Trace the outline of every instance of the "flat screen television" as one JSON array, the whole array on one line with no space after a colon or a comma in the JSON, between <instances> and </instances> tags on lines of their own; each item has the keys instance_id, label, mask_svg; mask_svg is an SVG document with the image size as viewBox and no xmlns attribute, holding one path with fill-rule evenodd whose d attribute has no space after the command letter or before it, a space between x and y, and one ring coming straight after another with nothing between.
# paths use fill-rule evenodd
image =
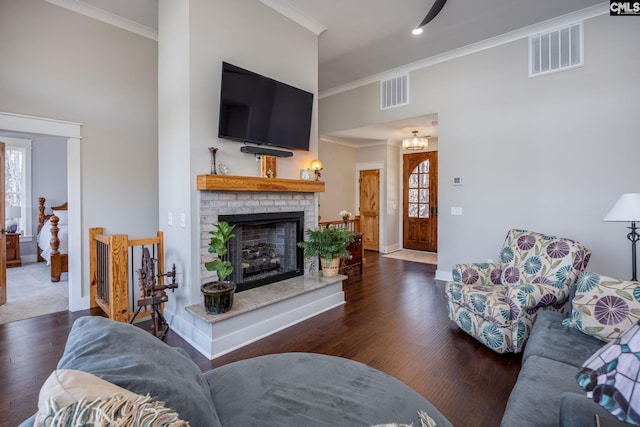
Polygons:
<instances>
[{"instance_id":1,"label":"flat screen television","mask_svg":"<svg viewBox=\"0 0 640 427\"><path fill-rule=\"evenodd\" d=\"M295 150L309 150L309 145L313 103L313 94L286 84L225 62L223 62L222 73L218 137L227 139Z\"/></svg>"}]
</instances>

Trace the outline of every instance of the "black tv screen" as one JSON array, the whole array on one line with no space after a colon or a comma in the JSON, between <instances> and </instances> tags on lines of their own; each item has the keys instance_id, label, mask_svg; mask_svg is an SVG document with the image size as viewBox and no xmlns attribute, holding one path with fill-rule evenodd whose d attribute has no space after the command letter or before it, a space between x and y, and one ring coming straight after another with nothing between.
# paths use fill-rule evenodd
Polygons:
<instances>
[{"instance_id":1,"label":"black tv screen","mask_svg":"<svg viewBox=\"0 0 640 427\"><path fill-rule=\"evenodd\" d=\"M309 145L313 103L313 94L286 84L230 64L223 61L218 135L220 138L297 150L309 150Z\"/></svg>"}]
</instances>

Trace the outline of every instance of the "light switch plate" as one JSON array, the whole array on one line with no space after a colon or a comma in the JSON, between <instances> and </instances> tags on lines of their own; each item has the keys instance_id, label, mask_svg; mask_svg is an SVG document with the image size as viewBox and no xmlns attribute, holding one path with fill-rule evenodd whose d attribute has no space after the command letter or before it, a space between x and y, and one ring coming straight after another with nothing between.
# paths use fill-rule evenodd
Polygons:
<instances>
[{"instance_id":1,"label":"light switch plate","mask_svg":"<svg viewBox=\"0 0 640 427\"><path fill-rule=\"evenodd\" d=\"M451 215L462 215L462 207L451 207Z\"/></svg>"}]
</instances>

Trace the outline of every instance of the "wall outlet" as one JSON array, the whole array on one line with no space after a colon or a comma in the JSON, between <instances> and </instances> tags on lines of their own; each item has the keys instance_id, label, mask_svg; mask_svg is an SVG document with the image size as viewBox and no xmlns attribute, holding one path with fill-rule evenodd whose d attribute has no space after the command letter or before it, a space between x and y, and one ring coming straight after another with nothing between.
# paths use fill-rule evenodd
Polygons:
<instances>
[{"instance_id":1,"label":"wall outlet","mask_svg":"<svg viewBox=\"0 0 640 427\"><path fill-rule=\"evenodd\" d=\"M451 207L451 215L462 215L462 207Z\"/></svg>"},{"instance_id":2,"label":"wall outlet","mask_svg":"<svg viewBox=\"0 0 640 427\"><path fill-rule=\"evenodd\" d=\"M167 221L168 225L173 225L173 216L172 212L168 212Z\"/></svg>"}]
</instances>

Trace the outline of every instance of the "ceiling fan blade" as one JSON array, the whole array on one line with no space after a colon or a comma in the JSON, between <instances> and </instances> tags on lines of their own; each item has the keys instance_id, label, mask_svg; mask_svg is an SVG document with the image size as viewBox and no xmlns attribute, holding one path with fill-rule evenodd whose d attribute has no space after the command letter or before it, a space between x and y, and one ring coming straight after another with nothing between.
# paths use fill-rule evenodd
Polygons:
<instances>
[{"instance_id":1,"label":"ceiling fan blade","mask_svg":"<svg viewBox=\"0 0 640 427\"><path fill-rule=\"evenodd\" d=\"M445 4L447 0L436 0L432 7L427 14L423 20L418 26L417 28L419 28L427 24L428 23L437 16L442 9Z\"/></svg>"}]
</instances>

